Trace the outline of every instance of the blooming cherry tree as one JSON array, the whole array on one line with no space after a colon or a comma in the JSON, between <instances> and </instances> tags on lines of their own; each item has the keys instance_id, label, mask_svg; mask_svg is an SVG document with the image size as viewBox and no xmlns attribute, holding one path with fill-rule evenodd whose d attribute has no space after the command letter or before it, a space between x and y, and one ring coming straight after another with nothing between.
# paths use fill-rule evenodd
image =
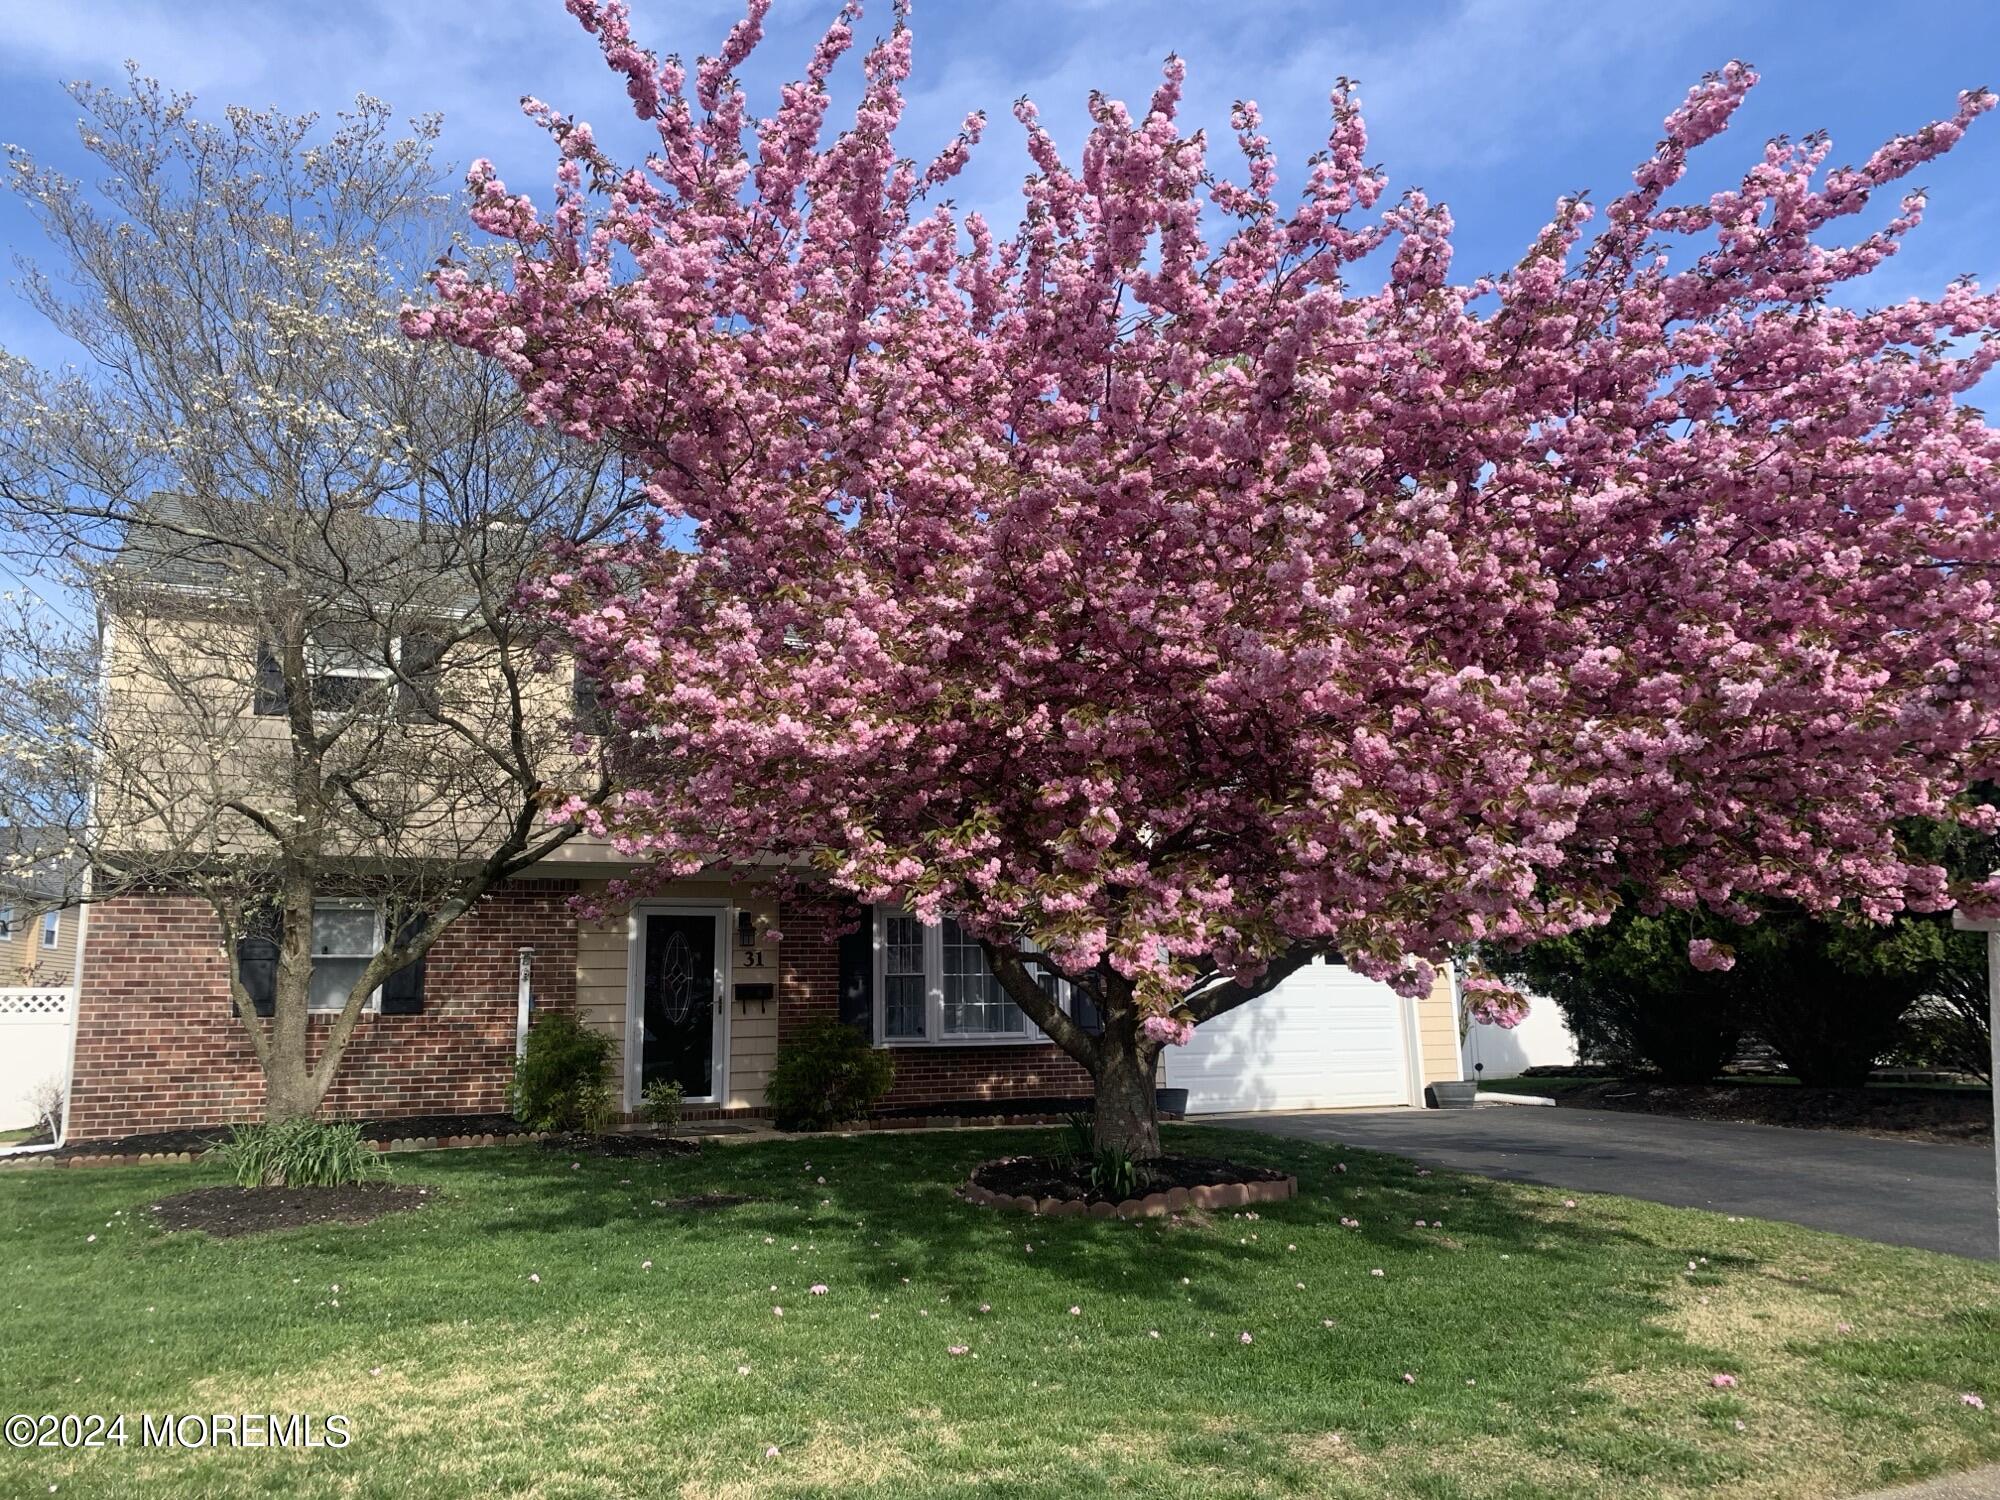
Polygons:
<instances>
[{"instance_id":1,"label":"blooming cherry tree","mask_svg":"<svg viewBox=\"0 0 2000 1500\"><path fill-rule=\"evenodd\" d=\"M978 113L926 163L897 151L913 39L903 11L867 53L853 119L829 136L829 75L853 43L858 5L845 8L769 115L755 115L733 76L761 38L763 0L692 70L640 47L620 3L568 0L659 142L642 165L613 162L583 122L528 100L562 153L551 213L474 164L477 223L518 250L504 282L447 267L404 325L502 360L541 419L637 459L661 524L623 546L558 563L534 601L566 628L623 731L624 794L601 824L668 874L755 854L809 862L834 890L965 922L1019 1006L1097 1079L1099 1141L1152 1155L1155 1056L1322 951L1415 992L1455 944L1524 940L1604 919L1627 880L1653 904L1743 916L1765 895L1883 916L1964 896L1896 843L1900 817L1981 817L1958 799L1993 764L2000 437L1960 398L2000 357L2000 300L1969 283L1873 311L1845 294L1919 224L1918 194L1861 217L1914 168L1953 147L1994 96L1964 93L1953 115L1831 171L1826 138L1770 142L1732 190L1677 201L1690 152L1722 132L1756 77L1735 63L1693 88L1627 190L1601 208L1567 198L1509 272L1454 281L1450 214L1415 190L1390 198L1347 82L1332 89L1330 134L1289 201L1254 103L1234 107L1234 165L1181 125L1179 59L1141 110L1095 95L1081 157L1065 160L1027 101L1014 106L1034 168L1010 234L943 198L986 126ZM1084 1031L1036 983L1036 965L1093 995L1104 1029Z\"/></svg>"}]
</instances>

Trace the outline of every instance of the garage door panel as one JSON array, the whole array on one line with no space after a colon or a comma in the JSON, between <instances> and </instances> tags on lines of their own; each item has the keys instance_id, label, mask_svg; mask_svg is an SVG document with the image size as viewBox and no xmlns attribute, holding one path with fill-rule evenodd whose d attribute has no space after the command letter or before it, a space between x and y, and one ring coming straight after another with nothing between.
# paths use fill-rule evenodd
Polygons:
<instances>
[{"instance_id":1,"label":"garage door panel","mask_svg":"<svg viewBox=\"0 0 2000 1500\"><path fill-rule=\"evenodd\" d=\"M1409 1103L1408 1041L1402 1000L1387 988L1336 965L1315 964L1299 971L1266 996L1199 1027L1188 1047L1166 1049L1163 1072L1166 1084L1190 1089L1189 1113Z\"/></svg>"}]
</instances>

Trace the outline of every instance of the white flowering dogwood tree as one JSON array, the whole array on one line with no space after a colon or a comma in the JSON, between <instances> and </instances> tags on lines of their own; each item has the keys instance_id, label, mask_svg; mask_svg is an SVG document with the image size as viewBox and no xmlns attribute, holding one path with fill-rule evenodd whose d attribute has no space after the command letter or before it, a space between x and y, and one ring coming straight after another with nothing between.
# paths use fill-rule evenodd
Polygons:
<instances>
[{"instance_id":1,"label":"white flowering dogwood tree","mask_svg":"<svg viewBox=\"0 0 2000 1500\"><path fill-rule=\"evenodd\" d=\"M432 159L435 120L399 133L385 105L364 99L329 132L311 118L232 109L218 122L136 73L125 91L77 85L83 150L103 177L82 184L14 152L12 186L47 235L52 255L28 282L29 297L81 357L61 375L0 354L0 521L10 569L31 579L0 615L0 753L12 820L89 862L94 899L136 890L190 893L212 904L235 1003L274 1118L311 1113L324 1097L370 995L407 984L438 935L496 885L574 835L542 817L554 773L588 802L607 783L569 748L570 694L538 674L549 633L512 606L541 549L607 535L631 501L615 456L527 426L513 380L472 354L402 337L395 308L449 243L458 213Z\"/></svg>"}]
</instances>

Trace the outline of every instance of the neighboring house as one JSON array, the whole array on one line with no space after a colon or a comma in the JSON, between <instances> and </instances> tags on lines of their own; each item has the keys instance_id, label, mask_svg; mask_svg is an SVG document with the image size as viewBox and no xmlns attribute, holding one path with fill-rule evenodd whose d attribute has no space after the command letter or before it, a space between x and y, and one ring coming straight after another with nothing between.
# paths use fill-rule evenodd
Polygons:
<instances>
[{"instance_id":1,"label":"neighboring house","mask_svg":"<svg viewBox=\"0 0 2000 1500\"><path fill-rule=\"evenodd\" d=\"M65 843L58 831L0 826L0 1132L36 1125L45 1106L60 1092L69 1055L74 1008L68 989L77 970L79 938L83 927L82 910L74 904L81 873L79 860L59 853Z\"/></svg>"},{"instance_id":2,"label":"neighboring house","mask_svg":"<svg viewBox=\"0 0 2000 1500\"><path fill-rule=\"evenodd\" d=\"M631 871L606 845L578 839L486 897L416 964L389 979L364 1013L324 1108L331 1117L376 1118L499 1112L507 1109L524 981L539 1012L570 1011L617 1043L618 1105L635 1113L647 1083L666 1077L683 1083L690 1118L761 1113L774 1053L785 1038L813 1018L840 1017L896 1053L896 1081L883 1109L903 1114L1068 1105L1089 1093L1089 1077L1006 1000L976 945L949 922L932 929L897 911L875 908L857 930L838 935L810 914L784 908L770 883L716 878L679 880L603 921L581 920L573 906ZM113 895L93 905L84 962L68 1136L81 1141L252 1118L262 1110L262 1078L231 1006L218 922L204 899L172 889ZM1162 1084L1189 1088L1192 1111L1421 1103L1425 1083L1460 1076L1449 984L1413 1003L1336 965L1315 964L1266 997L1202 1027L1188 1049L1168 1049ZM330 1014L385 935L379 908L326 899L315 914L314 945ZM255 746L258 717L273 711L255 634L223 647L211 719L241 721L225 742ZM265 938L245 937L241 955L246 986L257 995L271 950ZM112 628L108 679L127 679L141 667L118 646L132 631ZM547 713L559 719L586 699L561 680L547 685ZM184 603L200 590L184 573L170 581ZM329 654L327 673L360 670Z\"/></svg>"},{"instance_id":3,"label":"neighboring house","mask_svg":"<svg viewBox=\"0 0 2000 1500\"><path fill-rule=\"evenodd\" d=\"M0 827L0 988L59 988L69 985L77 971L78 942L82 929L81 913L74 903L80 863L73 857L37 855L57 842L46 837L43 830Z\"/></svg>"}]
</instances>

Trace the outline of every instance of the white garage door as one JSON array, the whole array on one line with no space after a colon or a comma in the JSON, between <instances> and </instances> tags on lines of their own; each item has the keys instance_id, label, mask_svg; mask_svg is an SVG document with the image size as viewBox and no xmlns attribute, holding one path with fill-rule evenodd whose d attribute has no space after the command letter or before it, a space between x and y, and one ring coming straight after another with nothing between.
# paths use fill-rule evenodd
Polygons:
<instances>
[{"instance_id":1,"label":"white garage door","mask_svg":"<svg viewBox=\"0 0 2000 1500\"><path fill-rule=\"evenodd\" d=\"M1188 1046L1163 1049L1164 1085L1189 1089L1189 1113L1408 1104L1413 1103L1406 1003L1387 987L1339 965L1317 962L1295 973L1271 993L1200 1026Z\"/></svg>"}]
</instances>

